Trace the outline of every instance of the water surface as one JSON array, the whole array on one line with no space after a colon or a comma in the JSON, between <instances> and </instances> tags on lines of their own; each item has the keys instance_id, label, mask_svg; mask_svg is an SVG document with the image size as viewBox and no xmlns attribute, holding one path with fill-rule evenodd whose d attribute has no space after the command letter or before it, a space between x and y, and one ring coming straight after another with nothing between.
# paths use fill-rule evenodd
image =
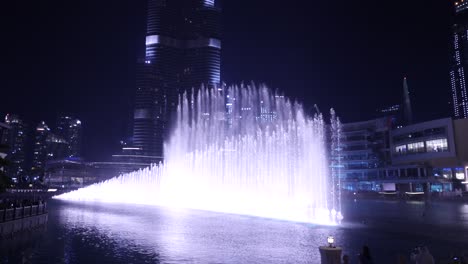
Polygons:
<instances>
[{"instance_id":1,"label":"water surface","mask_svg":"<svg viewBox=\"0 0 468 264\"><path fill-rule=\"evenodd\" d=\"M468 233L468 204L436 203L426 206L421 202L375 201L349 201L344 203L344 214L347 222L337 227L311 225L253 217L192 210L174 210L149 206L123 206L112 204L77 203L52 200L49 204L49 222L46 230L39 230L23 241L2 241L1 261L8 263L198 263L319 263L318 246L325 245L327 235L334 235L338 245L354 260L363 244L368 244L377 263L395 263L397 254L409 255L410 249L422 244L427 245L437 259L447 258L451 252L456 252L468 248L466 237Z\"/></svg>"}]
</instances>

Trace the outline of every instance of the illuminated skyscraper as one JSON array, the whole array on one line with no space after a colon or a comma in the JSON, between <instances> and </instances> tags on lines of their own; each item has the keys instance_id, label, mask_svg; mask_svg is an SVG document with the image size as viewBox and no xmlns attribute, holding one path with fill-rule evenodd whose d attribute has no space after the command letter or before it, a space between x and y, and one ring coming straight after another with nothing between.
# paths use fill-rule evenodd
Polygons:
<instances>
[{"instance_id":1,"label":"illuminated skyscraper","mask_svg":"<svg viewBox=\"0 0 468 264\"><path fill-rule=\"evenodd\" d=\"M459 0L454 3L455 7L455 21L453 26L451 50L451 61L450 76L452 95L452 101L454 109L454 118L468 118L468 106L467 83L466 84L468 65L468 0Z\"/></svg>"},{"instance_id":2,"label":"illuminated skyscraper","mask_svg":"<svg viewBox=\"0 0 468 264\"><path fill-rule=\"evenodd\" d=\"M411 105L410 95L407 82L407 78L405 77L404 76L403 85L403 121L405 125L411 125L413 122L412 108Z\"/></svg>"},{"instance_id":3,"label":"illuminated skyscraper","mask_svg":"<svg viewBox=\"0 0 468 264\"><path fill-rule=\"evenodd\" d=\"M221 10L219 0L148 0L146 44L145 58L138 63L136 98L134 114L133 144L138 154L150 156L163 156L163 142L170 128L172 114L176 109L178 94L198 88L202 85L209 86L219 85L220 81L221 51Z\"/></svg>"},{"instance_id":4,"label":"illuminated skyscraper","mask_svg":"<svg viewBox=\"0 0 468 264\"><path fill-rule=\"evenodd\" d=\"M48 153L49 153L47 145L47 139L51 133L50 128L46 125L44 121L41 121L36 128L35 133L35 137L33 157L33 161L31 171L38 174L42 173L45 167L45 163L48 158Z\"/></svg>"},{"instance_id":5,"label":"illuminated skyscraper","mask_svg":"<svg viewBox=\"0 0 468 264\"><path fill-rule=\"evenodd\" d=\"M2 143L8 145L9 149L7 158L11 164L7 168L6 172L8 176L16 180L20 181L22 176L24 175L26 164L26 157L25 152L27 136L26 126L22 120L18 116L9 114L5 118L5 123L10 126L10 128L7 133Z\"/></svg>"},{"instance_id":6,"label":"illuminated skyscraper","mask_svg":"<svg viewBox=\"0 0 468 264\"><path fill-rule=\"evenodd\" d=\"M35 175L42 175L45 170L47 161L58 160L72 156L70 150L69 136L74 127L68 124L73 124L75 119L67 118L64 119L60 118L57 131L60 135L53 133L44 121L40 122L36 128L33 157L33 162L31 170L31 173ZM70 122L61 122L69 120ZM66 140L63 136L67 136Z\"/></svg>"},{"instance_id":7,"label":"illuminated skyscraper","mask_svg":"<svg viewBox=\"0 0 468 264\"><path fill-rule=\"evenodd\" d=\"M81 157L82 124L80 120L67 115L63 115L58 118L57 125L56 135L61 138L67 142L67 146L65 156L70 157Z\"/></svg>"}]
</instances>

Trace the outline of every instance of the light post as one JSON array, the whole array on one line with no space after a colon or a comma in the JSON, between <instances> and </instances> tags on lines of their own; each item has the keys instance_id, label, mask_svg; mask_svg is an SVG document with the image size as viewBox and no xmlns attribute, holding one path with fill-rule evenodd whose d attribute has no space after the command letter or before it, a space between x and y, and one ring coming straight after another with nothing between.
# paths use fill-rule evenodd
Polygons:
<instances>
[{"instance_id":1,"label":"light post","mask_svg":"<svg viewBox=\"0 0 468 264\"><path fill-rule=\"evenodd\" d=\"M330 248L334 248L336 246L332 245L334 244L334 237L332 236L328 236L327 241L329 245Z\"/></svg>"},{"instance_id":2,"label":"light post","mask_svg":"<svg viewBox=\"0 0 468 264\"><path fill-rule=\"evenodd\" d=\"M341 256L342 250L340 247L336 247L335 244L335 238L331 235L327 237L327 246L321 246L320 245L319 250L321 257L321 264L341 264Z\"/></svg>"}]
</instances>

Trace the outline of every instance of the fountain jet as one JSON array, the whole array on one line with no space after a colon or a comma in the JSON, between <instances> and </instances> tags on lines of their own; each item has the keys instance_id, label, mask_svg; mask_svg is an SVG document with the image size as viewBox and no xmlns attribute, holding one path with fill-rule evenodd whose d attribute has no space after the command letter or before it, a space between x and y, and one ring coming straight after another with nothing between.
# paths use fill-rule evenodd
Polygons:
<instances>
[{"instance_id":1,"label":"fountain jet","mask_svg":"<svg viewBox=\"0 0 468 264\"><path fill-rule=\"evenodd\" d=\"M186 208L304 222L331 224L342 218L332 189L327 155L325 123L321 114L310 117L305 114L302 106L289 100L283 96L272 92L265 86L258 87L252 85L217 89L202 88L195 92L180 96L175 125L169 141L165 143L164 162L68 193L55 197L59 199L153 205Z\"/></svg>"}]
</instances>

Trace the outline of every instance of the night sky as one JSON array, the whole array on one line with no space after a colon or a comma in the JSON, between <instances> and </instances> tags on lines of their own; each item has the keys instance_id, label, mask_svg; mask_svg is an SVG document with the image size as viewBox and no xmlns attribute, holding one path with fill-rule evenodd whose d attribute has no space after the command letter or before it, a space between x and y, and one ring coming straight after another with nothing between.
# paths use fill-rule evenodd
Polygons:
<instances>
[{"instance_id":1,"label":"night sky","mask_svg":"<svg viewBox=\"0 0 468 264\"><path fill-rule=\"evenodd\" d=\"M323 112L333 106L345 123L373 118L377 108L402 102L402 78L407 75L416 121L450 116L450 94L448 74L450 25L452 13L450 1L431 0L355 1L309 1L225 0L223 6L224 31L222 57L222 78L228 84L253 81L264 83L300 101L309 109L316 103ZM88 160L105 159L118 150L118 141L131 135L130 125L135 85L135 62L144 52L146 0L131 0L29 1L3 2L0 14L1 41L0 76L1 99L0 108L1 119L7 113L16 113L34 128L40 120L45 120L52 128L59 113L70 113L81 119L84 125L84 155Z\"/></svg>"}]
</instances>

